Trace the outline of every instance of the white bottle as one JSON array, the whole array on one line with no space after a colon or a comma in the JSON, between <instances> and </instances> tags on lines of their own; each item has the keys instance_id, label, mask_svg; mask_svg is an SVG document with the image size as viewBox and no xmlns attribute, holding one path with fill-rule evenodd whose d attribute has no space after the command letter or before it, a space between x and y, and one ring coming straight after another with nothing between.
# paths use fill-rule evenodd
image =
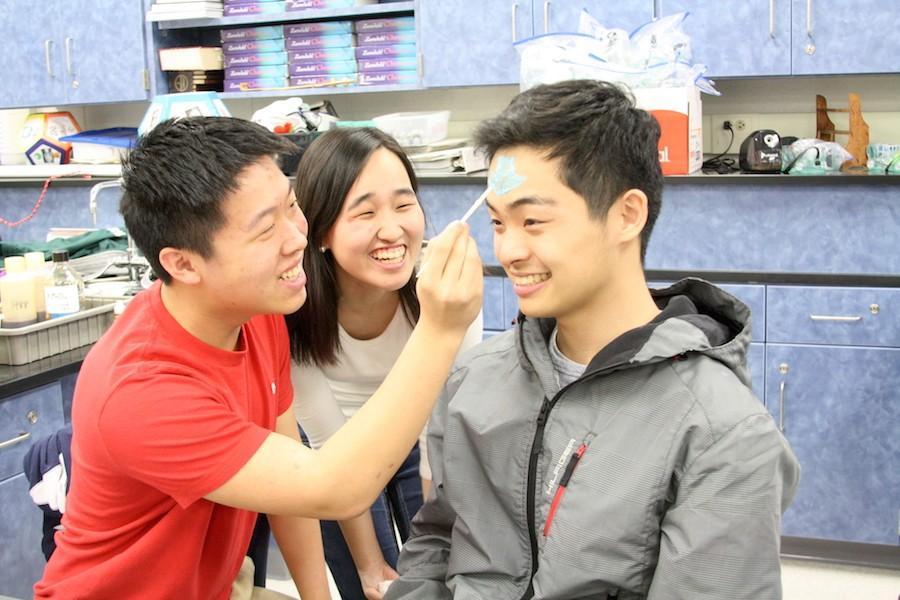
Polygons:
<instances>
[{"instance_id":1,"label":"white bottle","mask_svg":"<svg viewBox=\"0 0 900 600\"><path fill-rule=\"evenodd\" d=\"M48 318L54 318L76 313L81 309L81 292L83 288L83 283L80 277L70 266L68 262L68 250L55 250L52 255L53 266L46 280L44 289L45 299L45 306Z\"/></svg>"},{"instance_id":2,"label":"white bottle","mask_svg":"<svg viewBox=\"0 0 900 600\"><path fill-rule=\"evenodd\" d=\"M0 303L2 303L3 317L3 328L10 328L23 327L37 322L37 317L34 294L34 278L32 274L26 272L24 256L11 256L4 259L4 266L6 273L0 280Z\"/></svg>"},{"instance_id":3,"label":"white bottle","mask_svg":"<svg viewBox=\"0 0 900 600\"><path fill-rule=\"evenodd\" d=\"M24 254L27 272L33 276L33 281L35 300L35 305L38 321L46 320L45 300L44 289L46 280L48 273L46 267L44 255L43 251L35 251Z\"/></svg>"}]
</instances>

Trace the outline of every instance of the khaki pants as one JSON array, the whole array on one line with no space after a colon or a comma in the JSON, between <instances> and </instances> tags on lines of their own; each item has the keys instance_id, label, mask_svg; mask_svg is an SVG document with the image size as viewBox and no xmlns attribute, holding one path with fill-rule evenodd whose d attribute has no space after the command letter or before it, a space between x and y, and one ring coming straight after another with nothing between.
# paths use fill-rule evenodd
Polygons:
<instances>
[{"instance_id":1,"label":"khaki pants","mask_svg":"<svg viewBox=\"0 0 900 600\"><path fill-rule=\"evenodd\" d=\"M249 557L245 556L242 566L234 583L233 583L230 600L294 600L289 596L285 595L275 591L253 586L254 572L255 570L253 562Z\"/></svg>"}]
</instances>

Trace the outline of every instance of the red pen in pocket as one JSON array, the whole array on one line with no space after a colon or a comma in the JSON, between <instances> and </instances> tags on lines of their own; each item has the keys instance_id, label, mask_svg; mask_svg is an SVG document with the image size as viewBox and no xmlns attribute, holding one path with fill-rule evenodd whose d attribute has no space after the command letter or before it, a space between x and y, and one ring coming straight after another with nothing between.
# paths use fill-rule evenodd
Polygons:
<instances>
[{"instance_id":1,"label":"red pen in pocket","mask_svg":"<svg viewBox=\"0 0 900 600\"><path fill-rule=\"evenodd\" d=\"M561 502L566 490L569 481L577 465L587 449L587 445L583 442L571 456L560 480L549 511L543 531L543 536L547 537L556 512Z\"/></svg>"}]
</instances>

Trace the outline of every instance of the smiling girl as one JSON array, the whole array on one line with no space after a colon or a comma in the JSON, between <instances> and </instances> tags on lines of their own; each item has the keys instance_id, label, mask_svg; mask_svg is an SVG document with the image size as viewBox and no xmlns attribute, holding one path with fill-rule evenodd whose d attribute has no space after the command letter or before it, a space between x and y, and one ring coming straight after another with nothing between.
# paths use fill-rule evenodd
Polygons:
<instances>
[{"instance_id":1,"label":"smiling girl","mask_svg":"<svg viewBox=\"0 0 900 600\"><path fill-rule=\"evenodd\" d=\"M297 170L296 197L309 223L309 251L305 254L303 267L308 277L308 300L298 312L287 317L294 366L292 370L295 414L312 447L319 447L370 398L388 373L408 339L419 316L414 266L420 254L425 228L425 216L417 198L417 181L410 163L395 139L377 129L334 129L323 134L305 151ZM380 599L379 583L394 578L399 549L394 531L395 524L403 541L408 535L410 520L421 506L431 476L424 450L416 444L369 512L343 522L322 521L325 557L343 600ZM481 317L474 322L462 345L463 350L481 341Z\"/></svg>"}]
</instances>

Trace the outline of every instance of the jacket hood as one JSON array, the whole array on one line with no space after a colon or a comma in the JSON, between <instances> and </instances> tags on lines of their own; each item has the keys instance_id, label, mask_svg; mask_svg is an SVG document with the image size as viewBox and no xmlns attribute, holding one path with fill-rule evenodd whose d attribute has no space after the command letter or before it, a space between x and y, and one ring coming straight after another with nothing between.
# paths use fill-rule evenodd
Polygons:
<instances>
[{"instance_id":1,"label":"jacket hood","mask_svg":"<svg viewBox=\"0 0 900 600\"><path fill-rule=\"evenodd\" d=\"M597 353L589 363L584 375L600 371L626 368L668 360L691 353L700 353L727 365L748 387L750 380L746 360L746 355L750 340L751 321L749 308L735 297L706 281L695 278L686 278L665 289L651 289L651 295L662 312L646 325L625 332ZM551 334L556 325L555 319L529 319L520 315L520 347L526 355L522 357L525 364L540 372L546 367L552 368L547 347Z\"/></svg>"}]
</instances>

